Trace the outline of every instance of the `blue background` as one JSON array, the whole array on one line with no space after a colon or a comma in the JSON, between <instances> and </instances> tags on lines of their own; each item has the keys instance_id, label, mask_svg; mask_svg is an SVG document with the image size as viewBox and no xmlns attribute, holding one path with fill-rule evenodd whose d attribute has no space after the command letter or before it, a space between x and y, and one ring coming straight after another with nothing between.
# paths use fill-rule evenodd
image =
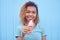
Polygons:
<instances>
[{"instance_id":1,"label":"blue background","mask_svg":"<svg viewBox=\"0 0 60 40\"><path fill-rule=\"evenodd\" d=\"M21 6L26 2L30 0L1 0L0 1L0 40L16 40L15 35L16 28L19 24L19 15ZM47 37L47 40L60 40L60 0L32 0L30 1L34 1L38 6L39 10L39 15L41 23L41 24L45 29L47 35L46 39Z\"/></svg>"}]
</instances>

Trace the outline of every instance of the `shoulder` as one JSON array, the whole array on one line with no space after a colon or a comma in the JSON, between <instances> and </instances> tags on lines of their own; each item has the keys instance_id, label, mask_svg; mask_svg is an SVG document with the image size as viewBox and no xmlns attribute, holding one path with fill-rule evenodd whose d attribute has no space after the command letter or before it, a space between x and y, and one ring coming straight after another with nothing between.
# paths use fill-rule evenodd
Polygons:
<instances>
[{"instance_id":1,"label":"shoulder","mask_svg":"<svg viewBox=\"0 0 60 40\"><path fill-rule=\"evenodd\" d=\"M17 26L16 31L16 39L18 36L22 36L22 31L23 25L21 24Z\"/></svg>"},{"instance_id":2,"label":"shoulder","mask_svg":"<svg viewBox=\"0 0 60 40\"><path fill-rule=\"evenodd\" d=\"M41 32L42 36L46 35L45 28L45 26L44 28L40 22L38 23L37 24L36 28L37 26L37 30L39 30Z\"/></svg>"},{"instance_id":3,"label":"shoulder","mask_svg":"<svg viewBox=\"0 0 60 40\"><path fill-rule=\"evenodd\" d=\"M42 32L45 31L45 30L41 23L40 22L37 24L37 28Z\"/></svg>"}]
</instances>

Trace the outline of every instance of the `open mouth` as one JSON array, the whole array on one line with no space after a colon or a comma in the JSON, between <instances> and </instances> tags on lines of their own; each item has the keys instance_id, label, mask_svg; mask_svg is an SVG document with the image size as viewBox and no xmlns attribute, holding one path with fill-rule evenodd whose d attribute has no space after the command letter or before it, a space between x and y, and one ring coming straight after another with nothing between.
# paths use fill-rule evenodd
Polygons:
<instances>
[{"instance_id":1,"label":"open mouth","mask_svg":"<svg viewBox=\"0 0 60 40\"><path fill-rule=\"evenodd\" d=\"M28 21L29 20L32 20L34 18L31 16L27 16Z\"/></svg>"},{"instance_id":2,"label":"open mouth","mask_svg":"<svg viewBox=\"0 0 60 40\"><path fill-rule=\"evenodd\" d=\"M32 18L32 16L27 16L28 18Z\"/></svg>"}]
</instances>

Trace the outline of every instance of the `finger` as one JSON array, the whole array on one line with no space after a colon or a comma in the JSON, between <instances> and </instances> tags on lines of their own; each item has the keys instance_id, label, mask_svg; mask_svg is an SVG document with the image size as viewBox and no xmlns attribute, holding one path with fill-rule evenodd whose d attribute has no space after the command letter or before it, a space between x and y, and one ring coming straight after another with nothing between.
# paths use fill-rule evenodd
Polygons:
<instances>
[{"instance_id":1,"label":"finger","mask_svg":"<svg viewBox=\"0 0 60 40\"><path fill-rule=\"evenodd\" d=\"M28 32L24 30L21 32L25 34Z\"/></svg>"},{"instance_id":2,"label":"finger","mask_svg":"<svg viewBox=\"0 0 60 40\"><path fill-rule=\"evenodd\" d=\"M28 31L24 31L25 34L29 32Z\"/></svg>"},{"instance_id":3,"label":"finger","mask_svg":"<svg viewBox=\"0 0 60 40\"><path fill-rule=\"evenodd\" d=\"M29 26L29 30L32 30L31 26L30 28Z\"/></svg>"}]
</instances>

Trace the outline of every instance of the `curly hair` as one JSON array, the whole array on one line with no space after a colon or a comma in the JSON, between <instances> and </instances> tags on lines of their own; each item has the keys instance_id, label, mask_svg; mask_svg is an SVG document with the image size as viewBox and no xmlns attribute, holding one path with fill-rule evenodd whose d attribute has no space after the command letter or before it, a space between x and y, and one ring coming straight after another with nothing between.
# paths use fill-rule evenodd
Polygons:
<instances>
[{"instance_id":1,"label":"curly hair","mask_svg":"<svg viewBox=\"0 0 60 40\"><path fill-rule=\"evenodd\" d=\"M38 7L37 6L34 2L28 1L30 2L26 2L22 7L20 13L21 22L25 25L26 21L27 21L25 17L26 12L25 12L28 6L34 6L35 7L37 12L36 19L33 21L37 24L39 20L38 11Z\"/></svg>"}]
</instances>

